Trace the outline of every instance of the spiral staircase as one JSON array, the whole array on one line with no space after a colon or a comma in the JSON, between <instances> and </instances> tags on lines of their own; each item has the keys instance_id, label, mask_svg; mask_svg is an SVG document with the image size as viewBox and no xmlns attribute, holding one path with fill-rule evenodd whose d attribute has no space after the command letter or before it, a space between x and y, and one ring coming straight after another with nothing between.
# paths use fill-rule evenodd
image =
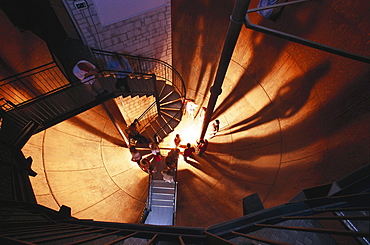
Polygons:
<instances>
[{"instance_id":1,"label":"spiral staircase","mask_svg":"<svg viewBox=\"0 0 370 245\"><path fill-rule=\"evenodd\" d=\"M136 103L135 98L144 96L153 98L152 104L147 108L142 108L143 113L138 118L140 122L140 132L153 141L155 134L160 141L171 132L181 120L182 110L182 101L185 97L185 88L181 77L168 63L155 59L121 55L128 59L135 72L131 74L129 84L131 88L130 94L116 87L116 78L111 76L112 72L105 69L107 61L116 53L93 50L93 54L100 72L105 76L97 80L108 93L97 97L87 91L84 85L78 81L70 81L66 78L55 64L50 64L1 80L0 92L2 96L0 105L2 117L2 122L0 134L0 140L20 148L25 144L31 135L46 129L62 121L72 117L95 106L120 97L132 97L132 103ZM36 88L32 87L35 83L43 85Z\"/></svg>"},{"instance_id":2,"label":"spiral staircase","mask_svg":"<svg viewBox=\"0 0 370 245\"><path fill-rule=\"evenodd\" d=\"M121 110L119 100L125 100L125 107L134 107L143 113L136 118L140 121L139 132L150 141L161 141L174 130L181 120L183 101L185 97L185 87L180 75L168 64L159 60L148 58L120 55L128 60L135 71L129 75L128 84L131 92L126 92L124 87L118 87L116 76L120 71L109 70L105 68L107 63L116 53L97 50L92 51L99 71L103 76L95 81L99 83L106 92L97 96L87 91L85 85L78 81L68 82L62 75L55 64L50 64L3 80L0 87L0 92L4 96L1 100L2 123L0 133L0 141L10 145L20 150L32 135L98 105L102 105L109 117L120 133L128 147L131 143L128 133L124 129L133 119L129 110L127 115L117 113ZM16 200L20 200L35 203L35 199L32 194L32 188L28 181L23 189L20 185ZM154 208L159 209L163 208L147 205L145 218L149 216L147 223L155 224L162 217L155 218ZM174 224L173 214L175 210L175 196L171 195L171 209L165 208L168 213L167 224ZM150 156L150 150L147 142L145 143L136 143L137 148L143 157ZM163 182L161 174L157 173L154 178L149 178L150 193L154 193L157 187L152 187L152 183ZM32 87L36 80L46 86L40 86L36 94ZM23 155L19 157L23 169L29 169ZM148 203L162 201L154 195L150 195ZM27 173L22 172L22 176L15 176L15 179L27 179ZM170 192L176 193L176 185L172 184ZM18 172L7 168L9 175ZM165 168L163 159L161 168ZM48 76L50 73L59 75ZM41 77L47 79L39 81ZM142 217L142 223L146 222Z\"/></svg>"}]
</instances>

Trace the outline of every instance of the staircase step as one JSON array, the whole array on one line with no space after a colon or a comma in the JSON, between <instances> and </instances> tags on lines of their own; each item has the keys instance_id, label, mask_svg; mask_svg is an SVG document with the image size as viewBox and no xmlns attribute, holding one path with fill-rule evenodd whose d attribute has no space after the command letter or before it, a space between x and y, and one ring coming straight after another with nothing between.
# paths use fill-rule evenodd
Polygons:
<instances>
[{"instance_id":1,"label":"staircase step","mask_svg":"<svg viewBox=\"0 0 370 245\"><path fill-rule=\"evenodd\" d=\"M165 103L178 100L179 98L180 100L180 97L178 93L174 91L172 91L172 92L168 94L162 98L160 99L160 103Z\"/></svg>"},{"instance_id":2,"label":"staircase step","mask_svg":"<svg viewBox=\"0 0 370 245\"><path fill-rule=\"evenodd\" d=\"M164 88L165 90L166 82L162 80L157 80L156 83L156 90L158 94L159 97L163 92Z\"/></svg>"},{"instance_id":3,"label":"staircase step","mask_svg":"<svg viewBox=\"0 0 370 245\"><path fill-rule=\"evenodd\" d=\"M150 78L141 77L137 77L139 78L133 78L128 81L129 86L131 91L134 92L152 94L154 94L154 87L153 78L149 77Z\"/></svg>"},{"instance_id":4,"label":"staircase step","mask_svg":"<svg viewBox=\"0 0 370 245\"><path fill-rule=\"evenodd\" d=\"M168 123L171 120L175 120L179 122L180 121L178 113L179 114L180 114L179 110L175 111L171 110L164 110L162 111L161 111L163 115L167 121Z\"/></svg>"},{"instance_id":5,"label":"staircase step","mask_svg":"<svg viewBox=\"0 0 370 245\"><path fill-rule=\"evenodd\" d=\"M159 126L160 124L160 128L167 124L168 121L162 116L162 115L158 117L156 121ZM174 130L170 127L167 127L163 128L163 132L166 136L167 135L173 131ZM167 118L168 120L168 117Z\"/></svg>"},{"instance_id":6,"label":"staircase step","mask_svg":"<svg viewBox=\"0 0 370 245\"><path fill-rule=\"evenodd\" d=\"M153 199L164 200L172 200L173 202L174 198L174 195L169 193L152 193L152 197Z\"/></svg>"},{"instance_id":7,"label":"staircase step","mask_svg":"<svg viewBox=\"0 0 370 245\"><path fill-rule=\"evenodd\" d=\"M173 225L173 216L174 208L172 207L164 207L157 205L152 205L151 210L151 211L148 216L146 222L145 220L145 224L162 225Z\"/></svg>"},{"instance_id":8,"label":"staircase step","mask_svg":"<svg viewBox=\"0 0 370 245\"><path fill-rule=\"evenodd\" d=\"M142 133L142 135L149 139L149 140L154 141L154 135L156 132L151 125L151 123L149 126L145 128L145 129Z\"/></svg>"},{"instance_id":9,"label":"staircase step","mask_svg":"<svg viewBox=\"0 0 370 245\"><path fill-rule=\"evenodd\" d=\"M170 188L156 187L158 188L154 187L152 189L152 193L155 194L159 193L160 194L170 194L174 195L175 192L173 188L172 189Z\"/></svg>"},{"instance_id":10,"label":"staircase step","mask_svg":"<svg viewBox=\"0 0 370 245\"><path fill-rule=\"evenodd\" d=\"M163 107L173 108L180 109L182 105L182 100L179 96L177 99L169 100L171 101L160 102L161 109Z\"/></svg>"},{"instance_id":11,"label":"staircase step","mask_svg":"<svg viewBox=\"0 0 370 245\"><path fill-rule=\"evenodd\" d=\"M156 206L171 207L175 206L174 205L174 201L172 200L168 200L156 199L152 199L152 207L153 205Z\"/></svg>"},{"instance_id":12,"label":"staircase step","mask_svg":"<svg viewBox=\"0 0 370 245\"><path fill-rule=\"evenodd\" d=\"M163 101L167 98L174 92L174 88L171 86L166 84L162 90L159 95L159 101Z\"/></svg>"},{"instance_id":13,"label":"staircase step","mask_svg":"<svg viewBox=\"0 0 370 245\"><path fill-rule=\"evenodd\" d=\"M166 129L166 133L168 134L172 132L176 126L180 123L180 119L177 118L181 116L181 113L180 113L177 115L176 116L176 112L168 111L171 113L165 112L167 111L162 111L162 115L161 115L168 123L168 125ZM175 115L170 115L173 113Z\"/></svg>"},{"instance_id":14,"label":"staircase step","mask_svg":"<svg viewBox=\"0 0 370 245\"><path fill-rule=\"evenodd\" d=\"M161 180L153 180L152 185L158 187L168 187L173 188L175 187L175 183L169 183L165 181Z\"/></svg>"}]
</instances>

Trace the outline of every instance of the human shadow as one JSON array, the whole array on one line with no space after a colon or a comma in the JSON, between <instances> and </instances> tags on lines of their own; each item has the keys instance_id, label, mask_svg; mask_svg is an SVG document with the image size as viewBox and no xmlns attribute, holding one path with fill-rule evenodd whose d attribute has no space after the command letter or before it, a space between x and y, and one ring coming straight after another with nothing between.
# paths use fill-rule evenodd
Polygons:
<instances>
[{"instance_id":1,"label":"human shadow","mask_svg":"<svg viewBox=\"0 0 370 245\"><path fill-rule=\"evenodd\" d=\"M369 95L366 88L369 74L368 72L365 74L360 74L349 84L342 87L341 92L329 100L316 111L306 115L298 122L290 126L285 128L283 132L281 130L262 136L250 136L238 139L228 143L209 142L208 151L223 152L232 149L233 153L238 159L251 161L256 160L262 156L272 155L297 151L297 150L308 147L314 143L336 134L354 123L363 123L363 117L368 115L368 107ZM285 140L294 139L294 144L285 145L284 149L281 148L282 140L282 132L285 136ZM354 144L357 139L353 138L351 142ZM245 129L251 126L246 124ZM267 145L270 147L266 150Z\"/></svg>"},{"instance_id":2,"label":"human shadow","mask_svg":"<svg viewBox=\"0 0 370 245\"><path fill-rule=\"evenodd\" d=\"M269 122L278 118L287 118L292 116L298 112L306 104L310 97L311 92L314 84L329 72L331 67L331 62L326 61L313 68L305 74L292 80L278 89L276 96L271 101L255 114L252 116L239 122L225 128L223 130L232 129L223 135L230 134L246 130Z\"/></svg>"}]
</instances>

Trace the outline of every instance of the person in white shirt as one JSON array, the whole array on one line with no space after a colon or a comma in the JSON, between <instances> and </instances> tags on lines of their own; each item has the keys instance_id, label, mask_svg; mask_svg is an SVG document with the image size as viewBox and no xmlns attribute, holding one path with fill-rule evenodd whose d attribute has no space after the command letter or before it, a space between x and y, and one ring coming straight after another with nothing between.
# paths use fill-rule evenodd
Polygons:
<instances>
[{"instance_id":1,"label":"person in white shirt","mask_svg":"<svg viewBox=\"0 0 370 245\"><path fill-rule=\"evenodd\" d=\"M89 62L85 60L81 60L74 66L73 71L74 75L85 85L89 92L96 96L106 93L107 91L103 89L98 81L96 81L96 78L98 78L102 77L100 73L99 74L95 66Z\"/></svg>"},{"instance_id":2,"label":"person in white shirt","mask_svg":"<svg viewBox=\"0 0 370 245\"><path fill-rule=\"evenodd\" d=\"M190 117L194 119L194 113L196 109L198 106L193 99L189 100L188 100L186 104L186 109L188 114L188 118Z\"/></svg>"}]
</instances>

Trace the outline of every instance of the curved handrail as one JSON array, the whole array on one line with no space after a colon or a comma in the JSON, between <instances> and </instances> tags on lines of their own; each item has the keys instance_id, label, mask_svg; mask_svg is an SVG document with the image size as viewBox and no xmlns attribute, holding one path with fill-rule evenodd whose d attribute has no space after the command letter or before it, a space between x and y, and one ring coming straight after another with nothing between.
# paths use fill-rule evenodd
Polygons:
<instances>
[{"instance_id":1,"label":"curved handrail","mask_svg":"<svg viewBox=\"0 0 370 245\"><path fill-rule=\"evenodd\" d=\"M135 72L136 73L143 73L150 74L154 73L157 77L162 78L169 82L173 84L174 86L180 93L185 99L186 95L186 91L185 84L179 72L171 65L164 61L155 58L143 57L125 54L114 52L106 51L95 49L91 49L96 59L97 65L100 69L105 69L108 60L114 55L119 55L124 57L129 60L130 64ZM143 63L144 62L151 62L154 64L159 64L169 69L179 80L177 83L173 78L169 78L168 76L173 74L162 74L158 68L153 71L154 67L152 65Z\"/></svg>"},{"instance_id":2,"label":"curved handrail","mask_svg":"<svg viewBox=\"0 0 370 245\"><path fill-rule=\"evenodd\" d=\"M186 99L186 91L185 84L182 77L176 69L171 65L164 61L158 59L152 58L135 56L131 55L114 52L106 51L95 49L91 49L93 54L95 57L98 68L102 70L106 67L109 60L115 55L119 55L127 59L135 73L155 74L157 78L164 80L166 83L170 83L178 93L182 99ZM170 125L183 111L181 106L179 111L156 132L157 135L161 132L166 130ZM149 108L139 117L142 117L148 112L150 108ZM146 125L152 121L150 120Z\"/></svg>"}]
</instances>

